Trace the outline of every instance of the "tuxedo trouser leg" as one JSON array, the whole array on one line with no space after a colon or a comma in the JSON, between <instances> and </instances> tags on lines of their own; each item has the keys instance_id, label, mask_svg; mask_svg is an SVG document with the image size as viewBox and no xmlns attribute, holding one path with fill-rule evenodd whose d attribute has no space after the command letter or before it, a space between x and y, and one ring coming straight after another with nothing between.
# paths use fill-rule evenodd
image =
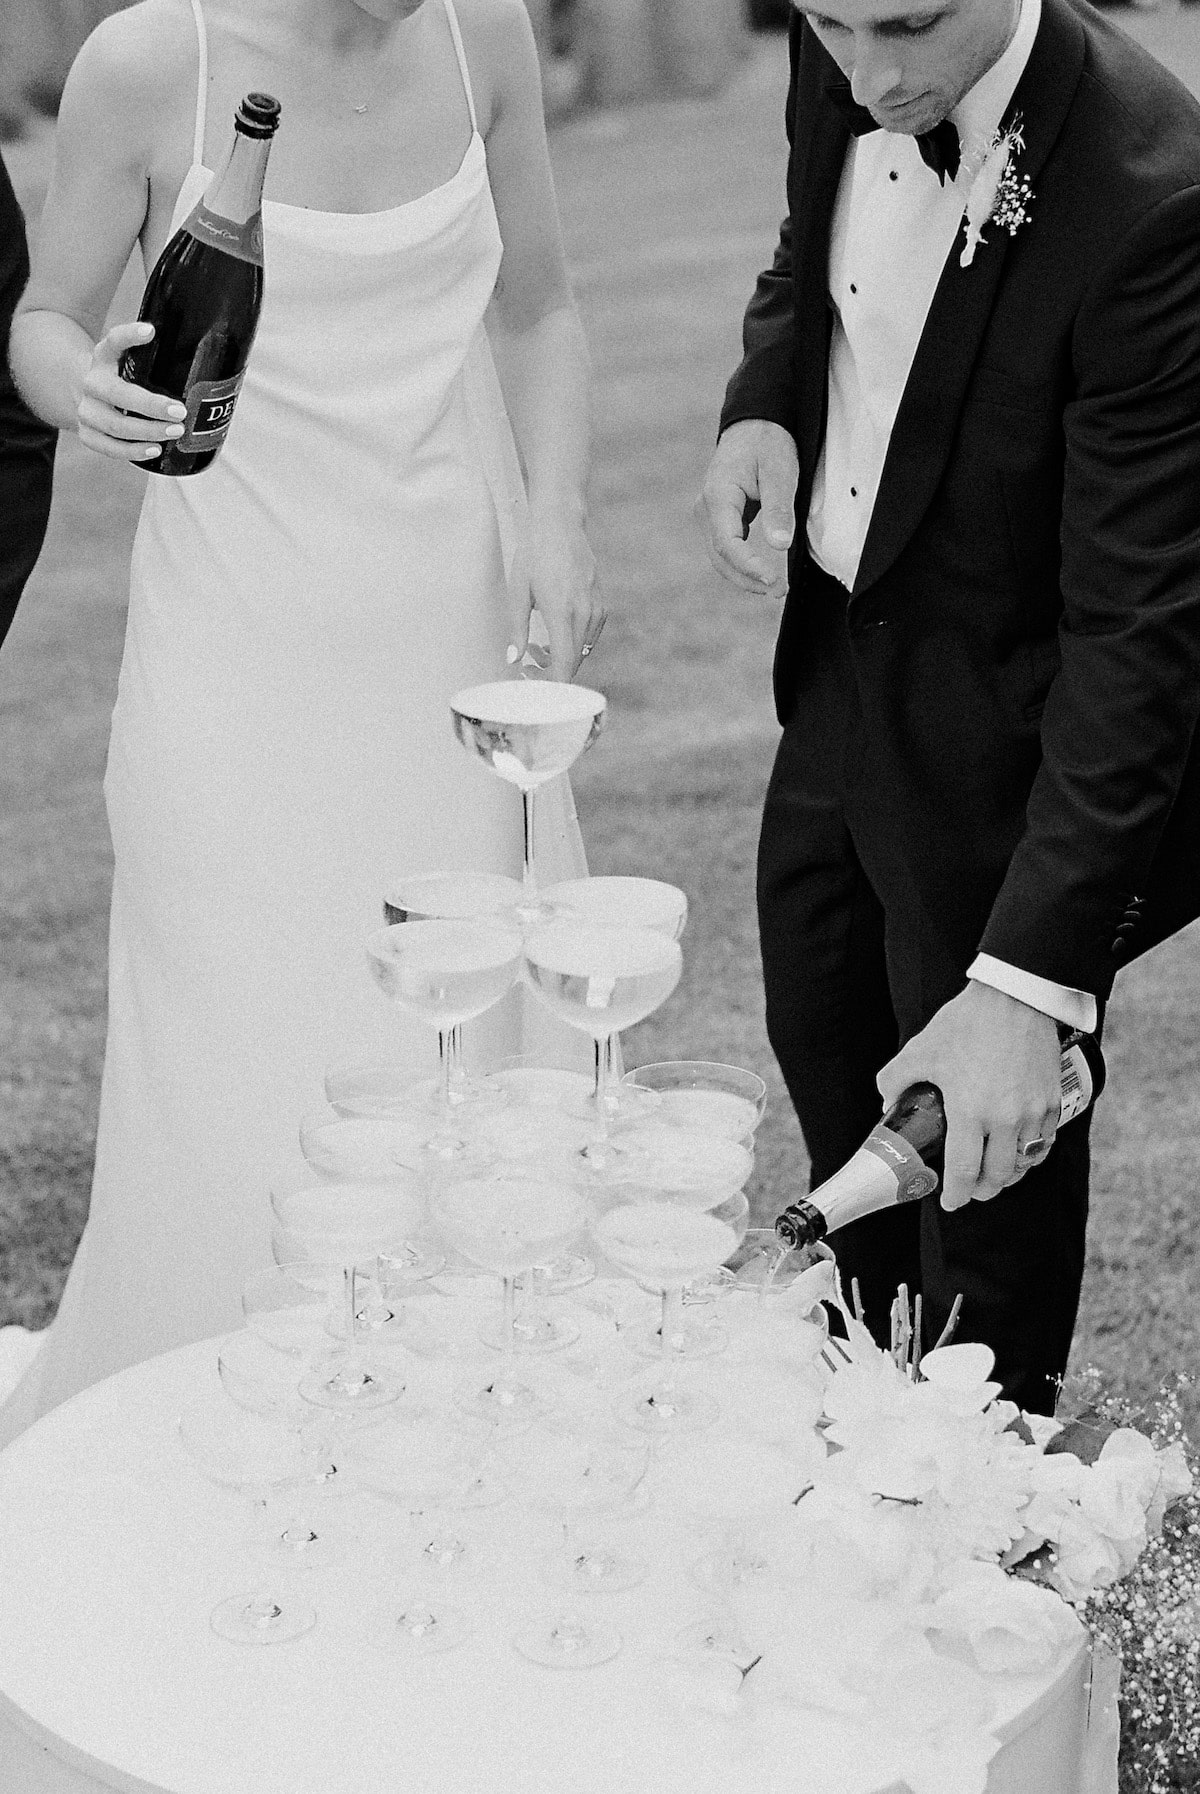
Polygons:
<instances>
[{"instance_id":1,"label":"tuxedo trouser leg","mask_svg":"<svg viewBox=\"0 0 1200 1794\"><path fill-rule=\"evenodd\" d=\"M1063 1127L1047 1160L989 1202L974 1202L955 1212L945 1212L935 1199L922 1203L922 1281L931 1329L941 1327L956 1293L964 1296L959 1340L984 1340L996 1353L995 1377L1007 1398L1029 1412L1052 1414L1069 1355L1084 1267L1090 1152L1090 1111Z\"/></svg>"},{"instance_id":2,"label":"tuxedo trouser leg","mask_svg":"<svg viewBox=\"0 0 1200 1794\"><path fill-rule=\"evenodd\" d=\"M886 967L883 910L859 863L845 820L842 801L846 762L855 747L857 712L847 665L837 665L836 642L842 620L829 618L832 643L821 643L822 660L811 667L816 690L806 688L803 711L784 729L766 799L759 845L758 901L768 1034L805 1135L813 1189L845 1163L880 1118L882 1105L875 1081L878 1070L895 1052L899 1041ZM830 1236L848 1294L857 1279L867 1322L885 1344L896 1285L919 1277L919 1215L908 1207L853 1223Z\"/></svg>"},{"instance_id":3,"label":"tuxedo trouser leg","mask_svg":"<svg viewBox=\"0 0 1200 1794\"><path fill-rule=\"evenodd\" d=\"M813 584L806 630L804 691L783 732L765 805L759 855L759 914L769 1036L798 1115L811 1158L813 1188L844 1164L881 1115L876 1072L965 979L966 963L952 958L944 930L922 910L922 898L895 858L895 814L872 805L873 786L863 775L861 714L842 589L820 576ZM868 1323L880 1343L886 1343L892 1299L901 1281L923 1296L925 1344L933 1344L958 1294L964 1296L958 1339L984 1339L997 1354L996 1375L1008 1397L1031 1411L1050 1412L1070 1348L1084 1267L1090 1114L1067 1124L1047 1160L994 1200L947 1214L936 1199L866 1218L830 1236L846 1286L858 1279Z\"/></svg>"}]
</instances>

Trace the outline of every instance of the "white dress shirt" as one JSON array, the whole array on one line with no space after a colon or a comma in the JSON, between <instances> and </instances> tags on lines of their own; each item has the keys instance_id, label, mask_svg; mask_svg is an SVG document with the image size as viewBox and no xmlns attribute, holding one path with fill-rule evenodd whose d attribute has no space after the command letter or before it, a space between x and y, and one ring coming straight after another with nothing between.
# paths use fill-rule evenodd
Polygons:
<instances>
[{"instance_id":1,"label":"white dress shirt","mask_svg":"<svg viewBox=\"0 0 1200 1794\"><path fill-rule=\"evenodd\" d=\"M962 161L956 181L941 182L922 160L914 137L880 130L850 141L831 223L829 286L834 320L829 362L827 426L806 522L812 559L849 589L853 588L896 418L937 285L949 255L961 246L966 197L1026 67L1039 27L1042 0L1024 0L1015 32L1006 50L950 114L960 136ZM978 955L967 974L1073 1027L1095 1029L1095 997L1048 981L987 955Z\"/></svg>"}]
</instances>

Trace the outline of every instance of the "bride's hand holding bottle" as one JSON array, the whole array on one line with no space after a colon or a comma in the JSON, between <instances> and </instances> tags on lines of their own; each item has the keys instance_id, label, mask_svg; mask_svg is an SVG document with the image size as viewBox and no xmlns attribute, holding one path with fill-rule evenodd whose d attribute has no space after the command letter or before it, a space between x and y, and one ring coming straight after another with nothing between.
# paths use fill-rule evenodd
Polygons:
<instances>
[{"instance_id":1,"label":"bride's hand holding bottle","mask_svg":"<svg viewBox=\"0 0 1200 1794\"><path fill-rule=\"evenodd\" d=\"M83 349L80 354L76 405L77 431L83 445L106 456L136 463L154 459L161 455L163 442L183 435L184 405L162 394L153 393L122 378L119 369L122 358L131 347L143 345L154 336L152 324L134 321L114 326L89 351Z\"/></svg>"}]
</instances>

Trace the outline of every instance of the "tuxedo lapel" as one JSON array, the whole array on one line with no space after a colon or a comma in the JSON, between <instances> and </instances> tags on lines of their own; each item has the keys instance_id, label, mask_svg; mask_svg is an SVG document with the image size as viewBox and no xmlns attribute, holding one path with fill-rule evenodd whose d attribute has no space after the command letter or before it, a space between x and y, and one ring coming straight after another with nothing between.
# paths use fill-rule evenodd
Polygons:
<instances>
[{"instance_id":1,"label":"tuxedo lapel","mask_svg":"<svg viewBox=\"0 0 1200 1794\"><path fill-rule=\"evenodd\" d=\"M805 31L801 40L791 206L796 318L797 443L800 467L799 494L810 494L825 431L832 321L829 293L829 263L832 216L851 134L847 121L826 99L825 87L840 71L810 32Z\"/></svg>"},{"instance_id":2,"label":"tuxedo lapel","mask_svg":"<svg viewBox=\"0 0 1200 1794\"><path fill-rule=\"evenodd\" d=\"M896 419L854 588L856 597L886 573L911 539L935 494L949 457L966 391L999 290L1010 241L1009 234L993 226L969 267L960 266L963 233L959 231L939 281ZM1024 144L1016 170L1035 184L1028 230L1053 228L1052 220L1038 213L1036 178L1052 150L1069 112L1083 68L1086 41L1081 23L1062 0L1045 0L1035 46L1003 123L1007 126L1020 117Z\"/></svg>"}]
</instances>

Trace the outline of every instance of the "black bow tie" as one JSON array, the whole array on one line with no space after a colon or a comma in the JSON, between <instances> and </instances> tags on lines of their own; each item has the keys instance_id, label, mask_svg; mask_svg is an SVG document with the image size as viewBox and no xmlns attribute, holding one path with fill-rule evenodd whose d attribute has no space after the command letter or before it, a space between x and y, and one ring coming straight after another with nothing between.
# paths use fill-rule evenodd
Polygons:
<instances>
[{"instance_id":1,"label":"black bow tie","mask_svg":"<svg viewBox=\"0 0 1200 1794\"><path fill-rule=\"evenodd\" d=\"M961 163L961 144L956 126L947 117L930 131L915 135L915 139L922 161L935 172L943 186L947 177L955 180ZM848 81L830 83L826 90L827 95L844 118L855 136L865 135L880 128L877 122L867 108L861 106L854 100Z\"/></svg>"}]
</instances>

